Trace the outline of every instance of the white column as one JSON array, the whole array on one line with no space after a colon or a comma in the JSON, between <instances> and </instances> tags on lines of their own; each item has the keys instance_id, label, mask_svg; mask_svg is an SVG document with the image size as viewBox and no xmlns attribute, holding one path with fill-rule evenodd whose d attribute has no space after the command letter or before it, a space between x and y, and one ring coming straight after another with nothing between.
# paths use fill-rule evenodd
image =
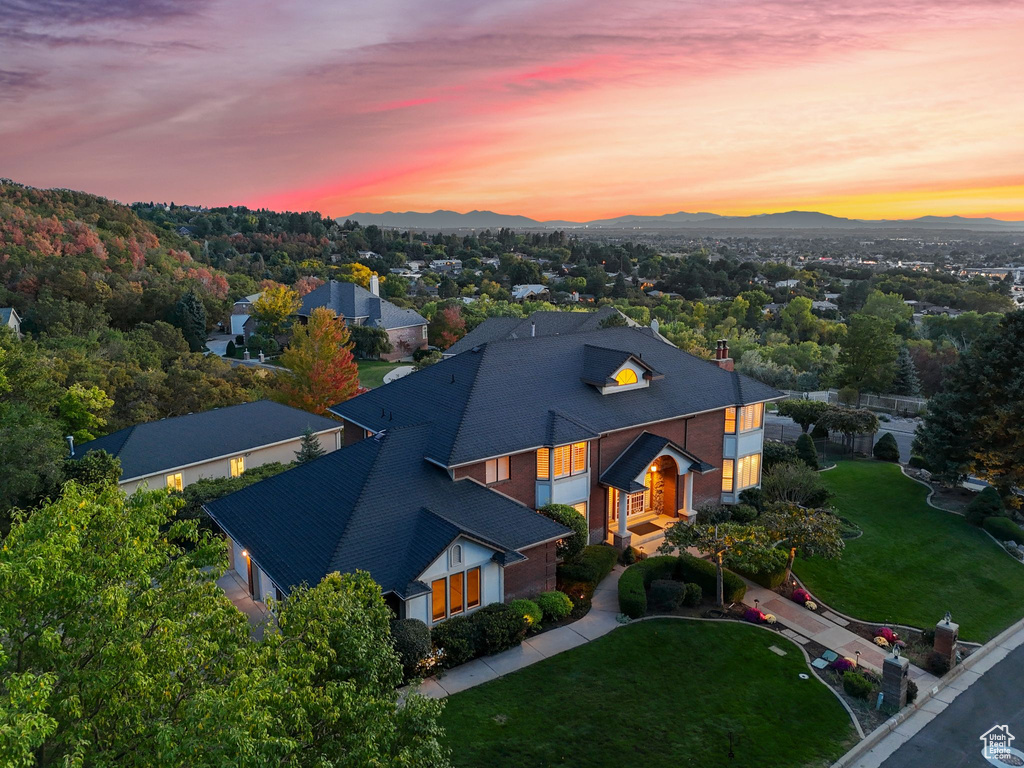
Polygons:
<instances>
[{"instance_id":1,"label":"white column","mask_svg":"<svg viewBox=\"0 0 1024 768\"><path fill-rule=\"evenodd\" d=\"M685 475L685 508L688 520L692 521L693 505L693 493L694 473L691 471Z\"/></svg>"},{"instance_id":2,"label":"white column","mask_svg":"<svg viewBox=\"0 0 1024 768\"><path fill-rule=\"evenodd\" d=\"M620 537L624 538L629 535L627 524L627 494L620 490L619 495L618 531Z\"/></svg>"}]
</instances>

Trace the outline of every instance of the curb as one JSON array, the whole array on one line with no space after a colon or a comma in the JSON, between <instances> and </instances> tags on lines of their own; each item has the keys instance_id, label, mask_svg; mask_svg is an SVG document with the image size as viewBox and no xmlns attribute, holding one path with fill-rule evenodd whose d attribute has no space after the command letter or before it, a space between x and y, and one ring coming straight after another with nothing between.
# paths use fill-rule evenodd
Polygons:
<instances>
[{"instance_id":1,"label":"curb","mask_svg":"<svg viewBox=\"0 0 1024 768\"><path fill-rule=\"evenodd\" d=\"M830 768L852 768L857 761L921 708L923 704L930 700L957 678L974 667L980 661L1014 634L1024 629L1024 619L1021 619L998 635L941 678L929 691L920 693L918 698L914 703L901 710L873 731L864 739L833 764Z\"/></svg>"}]
</instances>

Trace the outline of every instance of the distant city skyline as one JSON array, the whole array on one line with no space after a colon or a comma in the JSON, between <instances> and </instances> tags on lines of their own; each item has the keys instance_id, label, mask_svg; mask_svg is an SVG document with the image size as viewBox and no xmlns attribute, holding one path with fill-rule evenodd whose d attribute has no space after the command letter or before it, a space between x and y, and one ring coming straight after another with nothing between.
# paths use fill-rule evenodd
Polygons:
<instances>
[{"instance_id":1,"label":"distant city skyline","mask_svg":"<svg viewBox=\"0 0 1024 768\"><path fill-rule=\"evenodd\" d=\"M315 210L334 217L358 211L490 210L539 219L589 220L631 214L654 216L682 210L737 215L802 210L866 219L956 215L1024 220L1024 4L1002 0L916 0L894 6L875 0L840 5L812 0L778 3L737 0L717 4L596 0L470 0L272 3L264 0L0 0L0 176L36 186L77 188L116 199Z\"/></svg>"}]
</instances>

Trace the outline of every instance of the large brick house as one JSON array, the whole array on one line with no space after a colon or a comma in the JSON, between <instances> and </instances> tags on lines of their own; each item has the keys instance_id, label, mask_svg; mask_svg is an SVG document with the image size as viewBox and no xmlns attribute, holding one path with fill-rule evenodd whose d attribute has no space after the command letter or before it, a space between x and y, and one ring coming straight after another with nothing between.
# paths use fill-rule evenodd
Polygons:
<instances>
[{"instance_id":1,"label":"large brick house","mask_svg":"<svg viewBox=\"0 0 1024 768\"><path fill-rule=\"evenodd\" d=\"M380 328L386 331L393 351L380 356L383 360L394 361L411 356L417 350L427 348L427 320L413 310L401 308L379 296L379 280L374 274L371 278L369 290L353 283L331 280L305 296L297 314L302 322L306 321L315 308L326 307L332 310L349 324Z\"/></svg>"},{"instance_id":2,"label":"large brick house","mask_svg":"<svg viewBox=\"0 0 1024 768\"><path fill-rule=\"evenodd\" d=\"M735 502L742 489L759 485L764 403L782 396L775 390L735 372L723 343L714 362L703 361L679 350L649 328L615 327L585 332L492 341L331 408L344 422L344 447L336 453L208 504L208 512L279 588L305 581L312 583L330 571L364 568L379 581L400 615L434 622L492 601L505 601L555 587L555 543L567 530L533 511L552 501L571 506L586 518L590 541L623 546L656 542L670 525L690 521L702 501Z\"/></svg>"}]
</instances>

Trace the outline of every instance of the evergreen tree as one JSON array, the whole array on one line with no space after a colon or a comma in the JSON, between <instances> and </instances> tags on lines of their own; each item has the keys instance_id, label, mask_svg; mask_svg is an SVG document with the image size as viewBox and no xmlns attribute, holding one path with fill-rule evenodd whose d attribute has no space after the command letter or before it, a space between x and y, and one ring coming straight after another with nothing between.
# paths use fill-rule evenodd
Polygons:
<instances>
[{"instance_id":1,"label":"evergreen tree","mask_svg":"<svg viewBox=\"0 0 1024 768\"><path fill-rule=\"evenodd\" d=\"M895 395L920 396L920 382L914 362L907 347L902 346L896 361L895 375L891 389Z\"/></svg>"},{"instance_id":2,"label":"evergreen tree","mask_svg":"<svg viewBox=\"0 0 1024 768\"><path fill-rule=\"evenodd\" d=\"M614 298L626 298L628 295L628 289L623 275L620 271L616 278L610 295Z\"/></svg>"},{"instance_id":3,"label":"evergreen tree","mask_svg":"<svg viewBox=\"0 0 1024 768\"><path fill-rule=\"evenodd\" d=\"M296 463L301 464L311 461L325 455L326 451L320 444L318 439L311 428L307 427L303 434L300 443L300 448L295 454L295 459Z\"/></svg>"},{"instance_id":4,"label":"evergreen tree","mask_svg":"<svg viewBox=\"0 0 1024 768\"><path fill-rule=\"evenodd\" d=\"M172 323L181 330L190 350L194 352L203 350L205 346L207 317L204 305L196 293L189 289L183 294L175 305L172 316Z\"/></svg>"}]
</instances>

